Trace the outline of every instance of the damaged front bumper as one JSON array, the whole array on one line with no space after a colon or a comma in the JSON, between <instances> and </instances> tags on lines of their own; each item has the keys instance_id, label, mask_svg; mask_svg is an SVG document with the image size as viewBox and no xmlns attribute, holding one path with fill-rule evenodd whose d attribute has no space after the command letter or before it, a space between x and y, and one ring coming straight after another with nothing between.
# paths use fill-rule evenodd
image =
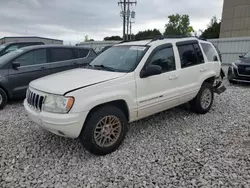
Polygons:
<instances>
[{"instance_id":1,"label":"damaged front bumper","mask_svg":"<svg viewBox=\"0 0 250 188\"><path fill-rule=\"evenodd\" d=\"M219 77L215 80L213 88L214 88L214 92L218 94L220 94L226 91L226 88L224 84L224 78L226 77L224 72L221 68L220 76L221 77Z\"/></svg>"}]
</instances>

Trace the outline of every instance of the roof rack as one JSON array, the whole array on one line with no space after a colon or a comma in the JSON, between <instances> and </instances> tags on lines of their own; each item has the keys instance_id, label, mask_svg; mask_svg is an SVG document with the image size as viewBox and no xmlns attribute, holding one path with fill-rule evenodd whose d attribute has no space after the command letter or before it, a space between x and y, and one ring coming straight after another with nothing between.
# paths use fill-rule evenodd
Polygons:
<instances>
[{"instance_id":1,"label":"roof rack","mask_svg":"<svg viewBox=\"0 0 250 188\"><path fill-rule=\"evenodd\" d=\"M190 36L184 35L165 35L161 36L158 36L152 39L151 42L158 40L168 39L171 38L169 39L176 38L187 38Z\"/></svg>"},{"instance_id":2,"label":"roof rack","mask_svg":"<svg viewBox=\"0 0 250 188\"><path fill-rule=\"evenodd\" d=\"M195 36L179 35L161 35L154 37L155 38L149 37L141 39L131 40L124 40L121 42L119 43L131 42L135 41L150 40L150 41L151 42L147 43L148 44L152 42L159 40L167 39L182 38L197 38L198 40L202 40L206 41L206 39L204 38L200 38Z\"/></svg>"},{"instance_id":3,"label":"roof rack","mask_svg":"<svg viewBox=\"0 0 250 188\"><path fill-rule=\"evenodd\" d=\"M152 37L146 37L142 39L140 39L128 40L124 40L119 43L131 42L138 41L148 40L152 40Z\"/></svg>"}]
</instances>

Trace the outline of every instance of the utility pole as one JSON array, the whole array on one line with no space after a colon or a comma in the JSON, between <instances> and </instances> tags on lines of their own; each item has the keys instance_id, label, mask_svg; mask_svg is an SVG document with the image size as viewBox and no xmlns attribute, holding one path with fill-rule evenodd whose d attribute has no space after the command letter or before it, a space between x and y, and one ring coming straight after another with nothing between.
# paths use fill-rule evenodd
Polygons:
<instances>
[{"instance_id":1,"label":"utility pole","mask_svg":"<svg viewBox=\"0 0 250 188\"><path fill-rule=\"evenodd\" d=\"M127 4L126 0L123 0L123 2L120 0L120 2L118 2L118 5L122 5L121 6L123 10L122 9L123 23L123 40L126 40L126 4Z\"/></svg>"},{"instance_id":2,"label":"utility pole","mask_svg":"<svg viewBox=\"0 0 250 188\"><path fill-rule=\"evenodd\" d=\"M129 40L130 36L129 38L129 31L130 17L130 0L128 0L128 4L127 13L127 38L126 36L127 40Z\"/></svg>"},{"instance_id":3,"label":"utility pole","mask_svg":"<svg viewBox=\"0 0 250 188\"><path fill-rule=\"evenodd\" d=\"M129 0L120 0L120 2L118 2L118 5L121 5L122 10L121 14L123 17L123 40L129 40L129 32L130 16L131 16L130 9L130 5L135 5L137 4L137 0L136 0L132 2Z\"/></svg>"}]
</instances>

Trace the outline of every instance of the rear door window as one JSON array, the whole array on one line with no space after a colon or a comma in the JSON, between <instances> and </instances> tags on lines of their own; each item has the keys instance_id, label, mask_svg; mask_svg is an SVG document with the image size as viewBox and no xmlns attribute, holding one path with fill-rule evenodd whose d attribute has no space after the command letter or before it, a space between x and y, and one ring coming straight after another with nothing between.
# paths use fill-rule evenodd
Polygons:
<instances>
[{"instance_id":1,"label":"rear door window","mask_svg":"<svg viewBox=\"0 0 250 188\"><path fill-rule=\"evenodd\" d=\"M50 61L53 62L64 61L69 60L77 58L76 57L73 51L73 49L67 48L51 48L50 51Z\"/></svg>"},{"instance_id":2,"label":"rear door window","mask_svg":"<svg viewBox=\"0 0 250 188\"><path fill-rule=\"evenodd\" d=\"M202 62L203 56L199 55L199 51L198 53L196 53L196 49L194 44L184 44L186 45L182 45L178 46L179 55L180 55L181 64L181 68L186 68L192 66L198 65L204 62L204 59Z\"/></svg>"},{"instance_id":3,"label":"rear door window","mask_svg":"<svg viewBox=\"0 0 250 188\"><path fill-rule=\"evenodd\" d=\"M199 45L200 44L193 44L196 52L197 56L199 62L204 63L204 59L203 54Z\"/></svg>"},{"instance_id":4,"label":"rear door window","mask_svg":"<svg viewBox=\"0 0 250 188\"><path fill-rule=\"evenodd\" d=\"M208 61L218 61L218 56L216 51L212 45L207 43L200 43L206 56Z\"/></svg>"}]
</instances>

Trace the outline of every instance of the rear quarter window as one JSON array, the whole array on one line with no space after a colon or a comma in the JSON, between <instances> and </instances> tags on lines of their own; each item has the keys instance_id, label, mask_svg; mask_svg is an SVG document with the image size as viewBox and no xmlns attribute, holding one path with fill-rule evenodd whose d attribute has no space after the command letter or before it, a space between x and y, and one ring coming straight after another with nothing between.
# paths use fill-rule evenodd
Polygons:
<instances>
[{"instance_id":1,"label":"rear quarter window","mask_svg":"<svg viewBox=\"0 0 250 188\"><path fill-rule=\"evenodd\" d=\"M88 49L78 48L77 49L73 49L75 50L75 54L76 54L78 58L84 58L88 56L89 52L89 50Z\"/></svg>"},{"instance_id":2,"label":"rear quarter window","mask_svg":"<svg viewBox=\"0 0 250 188\"><path fill-rule=\"evenodd\" d=\"M219 61L218 59L218 55L215 49L211 44L207 43L200 43L206 56L208 61Z\"/></svg>"}]
</instances>

